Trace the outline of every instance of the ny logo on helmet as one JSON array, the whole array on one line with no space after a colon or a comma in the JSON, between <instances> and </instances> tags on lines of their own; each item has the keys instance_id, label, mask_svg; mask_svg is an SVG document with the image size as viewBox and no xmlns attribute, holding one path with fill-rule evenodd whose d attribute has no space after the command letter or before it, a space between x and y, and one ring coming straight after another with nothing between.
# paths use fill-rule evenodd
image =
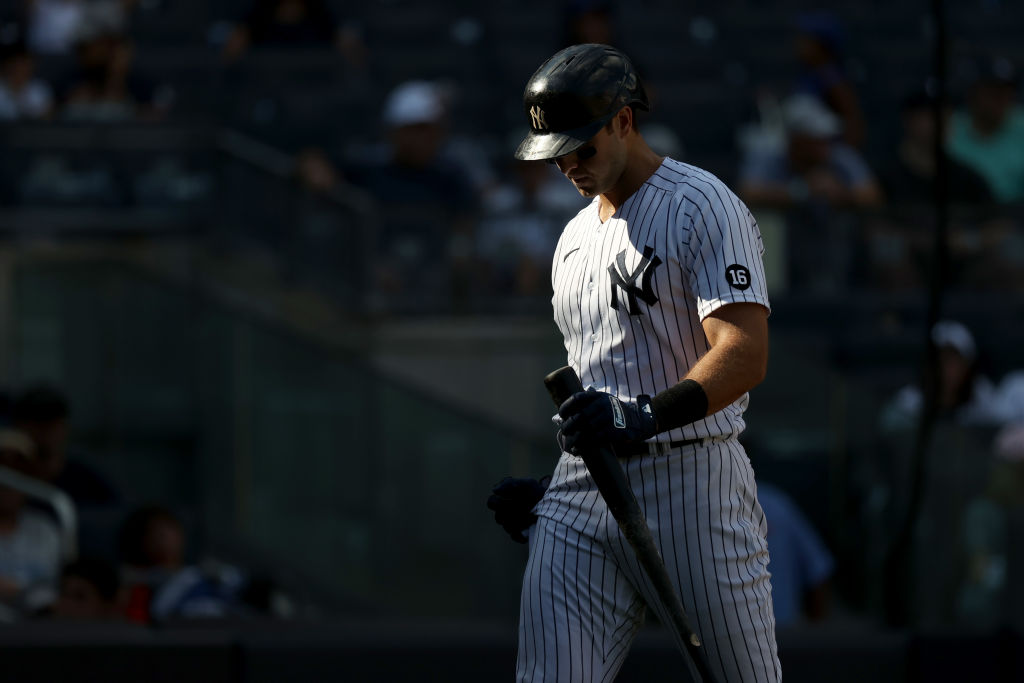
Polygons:
<instances>
[{"instance_id":1,"label":"ny logo on helmet","mask_svg":"<svg viewBox=\"0 0 1024 683\"><path fill-rule=\"evenodd\" d=\"M530 108L530 115L533 128L537 130L546 130L549 128L545 118L545 113L537 104Z\"/></svg>"}]
</instances>

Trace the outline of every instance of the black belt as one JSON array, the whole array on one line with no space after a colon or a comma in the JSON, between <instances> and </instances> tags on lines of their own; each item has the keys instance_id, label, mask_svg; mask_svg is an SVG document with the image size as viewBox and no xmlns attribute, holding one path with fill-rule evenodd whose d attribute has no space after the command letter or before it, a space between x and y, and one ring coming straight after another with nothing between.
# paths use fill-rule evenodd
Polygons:
<instances>
[{"instance_id":1,"label":"black belt","mask_svg":"<svg viewBox=\"0 0 1024 683\"><path fill-rule=\"evenodd\" d=\"M707 440L703 438L697 438L666 442L639 442L619 445L614 447L615 454L620 457L629 457L633 456L663 453L667 451L689 445L702 444Z\"/></svg>"}]
</instances>

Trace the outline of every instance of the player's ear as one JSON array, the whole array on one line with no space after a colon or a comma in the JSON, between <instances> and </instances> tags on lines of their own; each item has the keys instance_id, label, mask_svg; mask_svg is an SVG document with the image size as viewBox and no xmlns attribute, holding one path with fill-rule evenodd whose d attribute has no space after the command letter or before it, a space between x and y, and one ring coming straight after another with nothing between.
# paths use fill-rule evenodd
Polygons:
<instances>
[{"instance_id":1,"label":"player's ear","mask_svg":"<svg viewBox=\"0 0 1024 683\"><path fill-rule=\"evenodd\" d=\"M633 109L629 105L619 110L614 118L615 123L614 130L618 133L621 138L625 138L634 128L633 115Z\"/></svg>"}]
</instances>

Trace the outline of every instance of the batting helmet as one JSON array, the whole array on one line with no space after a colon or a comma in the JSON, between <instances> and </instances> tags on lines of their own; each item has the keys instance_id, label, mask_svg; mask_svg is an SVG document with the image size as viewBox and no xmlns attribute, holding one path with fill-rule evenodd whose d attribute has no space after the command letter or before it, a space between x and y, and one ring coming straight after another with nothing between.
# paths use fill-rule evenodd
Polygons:
<instances>
[{"instance_id":1,"label":"batting helmet","mask_svg":"<svg viewBox=\"0 0 1024 683\"><path fill-rule=\"evenodd\" d=\"M528 81L524 93L524 107L530 121L531 129L516 151L515 158L523 160L550 159L569 154L585 144L622 108L629 105L649 111L649 101L635 69L626 55L614 47L596 44L583 44L565 48L544 62Z\"/></svg>"}]
</instances>

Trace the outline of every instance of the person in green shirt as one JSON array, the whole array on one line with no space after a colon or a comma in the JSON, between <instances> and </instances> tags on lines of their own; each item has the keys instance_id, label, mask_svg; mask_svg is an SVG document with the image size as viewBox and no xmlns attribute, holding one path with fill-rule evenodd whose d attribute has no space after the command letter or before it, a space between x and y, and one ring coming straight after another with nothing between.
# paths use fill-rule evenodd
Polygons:
<instances>
[{"instance_id":1,"label":"person in green shirt","mask_svg":"<svg viewBox=\"0 0 1024 683\"><path fill-rule=\"evenodd\" d=\"M950 122L949 154L978 172L987 182L996 201L1004 204L1024 201L1024 107L1016 102L1018 73L1012 62L1002 57L987 60L970 90L965 108L955 113Z\"/></svg>"}]
</instances>

